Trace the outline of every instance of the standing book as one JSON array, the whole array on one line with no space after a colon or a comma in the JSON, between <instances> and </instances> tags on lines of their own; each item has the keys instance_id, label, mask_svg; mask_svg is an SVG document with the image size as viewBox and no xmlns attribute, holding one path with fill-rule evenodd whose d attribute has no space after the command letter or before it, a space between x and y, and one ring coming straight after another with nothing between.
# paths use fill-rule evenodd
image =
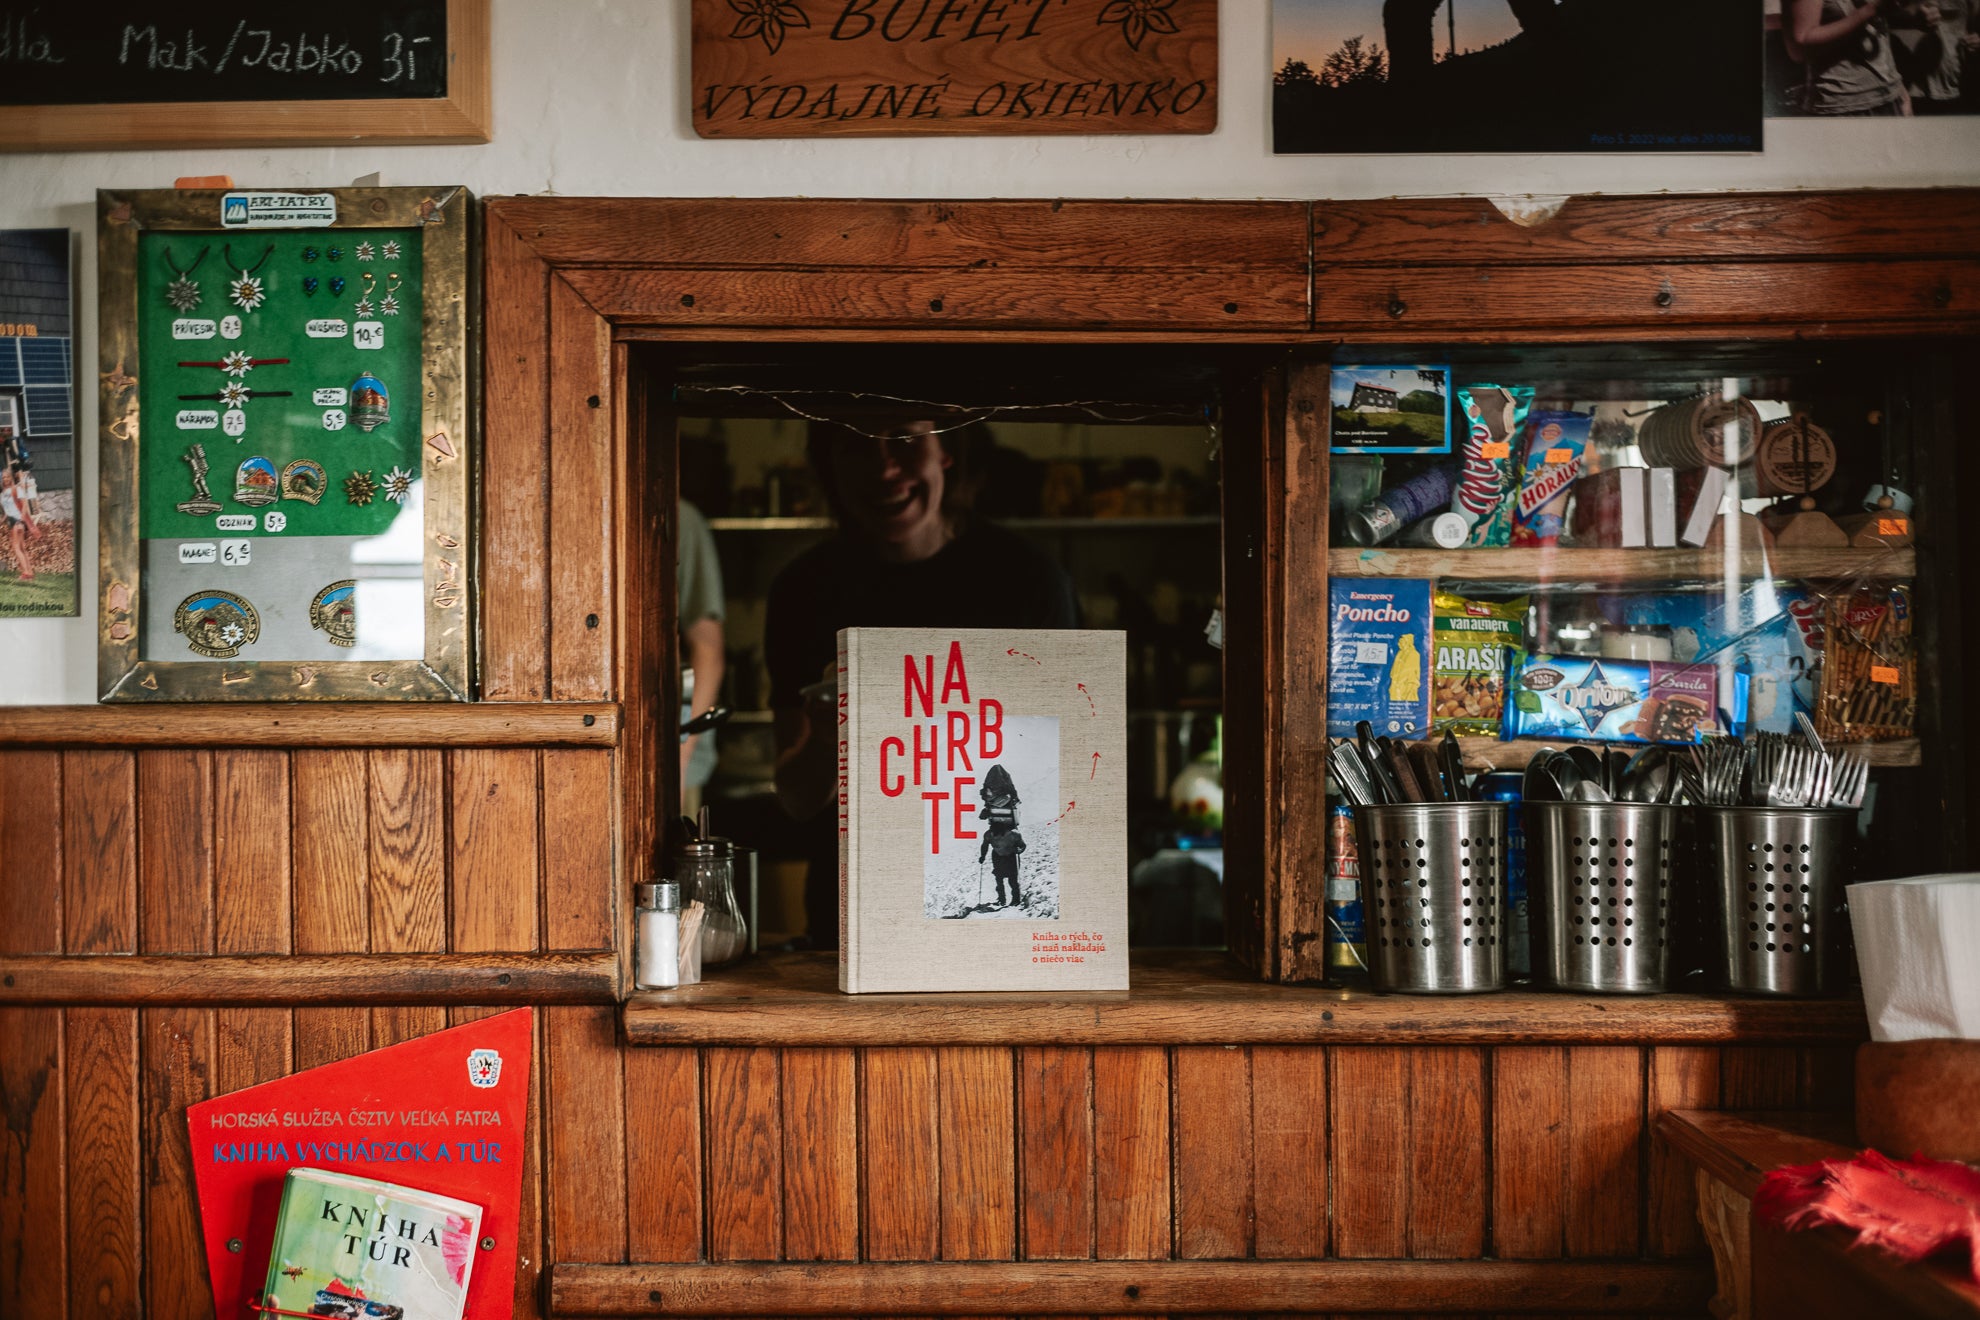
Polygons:
<instances>
[{"instance_id":1,"label":"standing book","mask_svg":"<svg viewBox=\"0 0 1980 1320\"><path fill-rule=\"evenodd\" d=\"M841 938L840 987L843 992L1121 990L1128 986L1124 633L1119 632L887 629L855 628L839 632L838 746Z\"/></svg>"},{"instance_id":2,"label":"standing book","mask_svg":"<svg viewBox=\"0 0 1980 1320\"><path fill-rule=\"evenodd\" d=\"M483 1211L480 1206L455 1198L367 1178L312 1168L293 1168L286 1176L260 1312L333 1317L339 1320L461 1320Z\"/></svg>"}]
</instances>

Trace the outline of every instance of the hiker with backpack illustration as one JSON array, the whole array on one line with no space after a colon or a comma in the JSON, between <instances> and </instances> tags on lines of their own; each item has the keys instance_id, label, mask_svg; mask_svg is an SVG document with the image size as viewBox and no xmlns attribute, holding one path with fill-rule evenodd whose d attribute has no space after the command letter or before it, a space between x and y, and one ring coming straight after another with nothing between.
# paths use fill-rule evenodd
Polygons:
<instances>
[{"instance_id":1,"label":"hiker with backpack illustration","mask_svg":"<svg viewBox=\"0 0 1980 1320\"><path fill-rule=\"evenodd\" d=\"M987 772L980 790L982 805L977 815L988 823L979 850L979 867L987 855L991 860L999 907L1021 905L1023 900L1019 885L1019 857L1028 847L1018 828L1019 797L1008 771L1000 764L994 764ZM1008 879L1010 894L1008 902L1004 898L1005 883Z\"/></svg>"}]
</instances>

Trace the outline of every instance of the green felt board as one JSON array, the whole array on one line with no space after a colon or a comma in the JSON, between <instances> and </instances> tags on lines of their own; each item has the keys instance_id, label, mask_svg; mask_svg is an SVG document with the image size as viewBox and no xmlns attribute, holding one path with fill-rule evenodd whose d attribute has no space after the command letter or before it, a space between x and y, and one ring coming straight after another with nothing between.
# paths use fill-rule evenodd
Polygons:
<instances>
[{"instance_id":1,"label":"green felt board","mask_svg":"<svg viewBox=\"0 0 1980 1320\"><path fill-rule=\"evenodd\" d=\"M402 507L383 497L383 478L395 466L421 474L421 243L417 229L153 232L141 235L138 255L140 436L140 537L377 535L388 527ZM328 488L317 506L293 498L254 508L234 501L236 473L242 460L258 455L269 459L278 473L291 461L305 457L323 465ZM345 388L366 372L386 384L391 419L367 434L352 421L335 433L324 428L325 407L311 403L315 389ZM350 339L309 338L304 329L308 320L334 318L353 324L366 272L376 276L372 301L382 302L390 273L398 273L399 314L370 316L384 327L383 347L358 349ZM222 514L285 513L289 521L281 533L218 533L214 514L194 517L175 508L194 495L190 471L182 456L191 444L203 443L209 464L208 487ZM222 402L181 400L181 394L215 394L232 378L255 390L291 390L287 398L250 397L243 406L248 428L238 441L221 429L179 430L176 417L185 409L228 410ZM232 314L244 323L239 339L173 339L173 323L183 316L218 321ZM257 271L266 296L257 310L243 311L229 300L229 286L241 267L251 267L269 252ZM208 252L191 274L203 296L194 311L177 311L167 301L167 287L204 249ZM215 361L238 349L257 359L289 358L289 364L260 366L235 379L216 367L180 367L179 361ZM350 505L342 483L353 470L369 472L381 488L368 507ZM358 243L371 243L377 254L367 263L355 257ZM387 241L401 245L398 260L381 259ZM341 275L347 284L341 296L331 293L331 279ZM304 278L314 275L320 283L314 295L304 293ZM341 261L327 259L331 247L343 249ZM320 254L312 263L302 258L310 247ZM241 266L228 269L228 247Z\"/></svg>"}]
</instances>

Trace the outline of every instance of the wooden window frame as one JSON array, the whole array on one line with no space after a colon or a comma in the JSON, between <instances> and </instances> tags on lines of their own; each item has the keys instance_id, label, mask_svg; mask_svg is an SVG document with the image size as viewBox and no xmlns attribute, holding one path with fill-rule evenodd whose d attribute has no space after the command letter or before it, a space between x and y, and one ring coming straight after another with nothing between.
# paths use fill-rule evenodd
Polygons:
<instances>
[{"instance_id":1,"label":"wooden window frame","mask_svg":"<svg viewBox=\"0 0 1980 1320\"><path fill-rule=\"evenodd\" d=\"M1268 980L1312 979L1321 973L1320 906L1324 867L1324 675L1327 503L1324 373L1313 370L1334 344L1949 338L1980 335L1980 189L1576 198L1544 222L1518 225L1479 198L1345 203L500 198L487 203L481 696L492 701L620 701L624 707L616 830L621 886L652 865L676 772L665 676L677 662L672 626L673 465L647 452L645 384L630 354L637 342L1197 343L1249 347L1292 368L1230 381L1225 422L1227 918L1231 950ZM1980 574L1967 574L1961 605L1980 610ZM1964 702L1948 725L1973 729L1980 702ZM1945 610L1940 648L1957 646L1957 612ZM1956 424L1969 437L1980 420L1969 404Z\"/></svg>"}]
</instances>

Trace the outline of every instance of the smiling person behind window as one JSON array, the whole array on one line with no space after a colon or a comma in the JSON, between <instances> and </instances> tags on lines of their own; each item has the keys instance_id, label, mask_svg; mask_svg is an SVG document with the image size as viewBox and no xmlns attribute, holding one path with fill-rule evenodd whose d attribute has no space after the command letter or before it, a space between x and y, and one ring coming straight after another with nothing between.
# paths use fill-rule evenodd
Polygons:
<instances>
[{"instance_id":1,"label":"smiling person behind window","mask_svg":"<svg viewBox=\"0 0 1980 1320\"><path fill-rule=\"evenodd\" d=\"M1078 628L1079 610L1070 579L1056 562L1014 534L973 515L970 508L994 439L980 421L940 433L928 419L852 425L813 423L806 450L837 521L836 534L796 558L773 581L766 608L765 647L778 752L776 785L779 801L798 823L807 860L806 907L812 948L835 948L838 940L837 836L828 806L835 788L836 720L834 709L837 630L845 627L982 628Z\"/></svg>"}]
</instances>

